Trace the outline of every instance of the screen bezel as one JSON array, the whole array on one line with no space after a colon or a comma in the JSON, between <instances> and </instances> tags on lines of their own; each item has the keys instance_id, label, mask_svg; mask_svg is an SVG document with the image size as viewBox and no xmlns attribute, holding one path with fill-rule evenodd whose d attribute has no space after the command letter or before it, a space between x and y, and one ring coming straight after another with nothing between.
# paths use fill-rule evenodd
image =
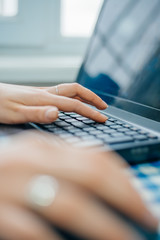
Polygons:
<instances>
[{"instance_id":1,"label":"screen bezel","mask_svg":"<svg viewBox=\"0 0 160 240\"><path fill-rule=\"evenodd\" d=\"M131 101L127 99L118 97L113 95L110 95L105 92L105 93L93 88L91 89L90 87L90 91L91 90L97 94L104 100L107 102L107 98L112 100L110 105L111 105L120 109L136 114L141 116L155 121L160 122L160 110L155 108L150 107L136 102ZM88 58L88 56L90 49L90 45L92 41L93 37L96 33L100 20L108 0L104 0L95 28L89 42L85 56L77 77L76 82L84 86L85 86L85 82L84 84L82 80L83 79L82 74L83 76L84 68L85 64Z\"/></svg>"}]
</instances>

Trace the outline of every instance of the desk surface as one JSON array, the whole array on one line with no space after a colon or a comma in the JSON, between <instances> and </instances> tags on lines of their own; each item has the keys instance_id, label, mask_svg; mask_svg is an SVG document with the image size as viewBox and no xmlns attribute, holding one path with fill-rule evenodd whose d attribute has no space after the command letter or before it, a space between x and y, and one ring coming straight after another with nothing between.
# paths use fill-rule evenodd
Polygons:
<instances>
[{"instance_id":1,"label":"desk surface","mask_svg":"<svg viewBox=\"0 0 160 240\"><path fill-rule=\"evenodd\" d=\"M132 168L132 169L134 176L132 180L133 184L140 194L144 200L155 216L157 216L160 220L160 160L152 163L140 164L133 167Z\"/></svg>"}]
</instances>

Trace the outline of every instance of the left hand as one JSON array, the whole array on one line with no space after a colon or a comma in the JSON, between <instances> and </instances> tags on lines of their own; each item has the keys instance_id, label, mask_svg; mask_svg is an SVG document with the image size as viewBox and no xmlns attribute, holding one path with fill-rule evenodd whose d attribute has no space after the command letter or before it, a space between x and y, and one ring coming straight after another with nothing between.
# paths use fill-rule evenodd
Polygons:
<instances>
[{"instance_id":1,"label":"left hand","mask_svg":"<svg viewBox=\"0 0 160 240\"><path fill-rule=\"evenodd\" d=\"M57 86L51 87L41 87L43 88L34 87L22 86L7 84L0 83L0 123L5 123L10 124L30 122L47 123L55 121L58 117L58 110L62 111L71 112L75 112L93 120L99 122L105 122L108 118L104 115L84 104L87 103L96 107L101 110L107 108L107 104L99 97L91 91L87 89L76 83L70 84L61 84Z\"/></svg>"},{"instance_id":2,"label":"left hand","mask_svg":"<svg viewBox=\"0 0 160 240\"><path fill-rule=\"evenodd\" d=\"M134 229L112 209L117 210L140 224L153 231L157 230L158 221L151 214L144 204L141 198L132 186L128 177L124 170L128 167L119 156L112 152L102 153L87 149L77 149L72 146L68 145L55 137L48 135L30 133L14 137L4 144L0 144L0 214L0 238L11 240L45 240L63 240L54 229L55 226L86 239L95 240L127 240L132 239L137 240L141 239ZM49 176L58 182L58 186L55 197L51 202L45 206L41 206L41 196L39 201L39 197L31 195L31 189L34 179L42 175ZM54 226L52 232L47 224L49 221ZM45 188L38 187L32 192ZM41 191L44 195L46 198L46 191Z\"/></svg>"}]
</instances>

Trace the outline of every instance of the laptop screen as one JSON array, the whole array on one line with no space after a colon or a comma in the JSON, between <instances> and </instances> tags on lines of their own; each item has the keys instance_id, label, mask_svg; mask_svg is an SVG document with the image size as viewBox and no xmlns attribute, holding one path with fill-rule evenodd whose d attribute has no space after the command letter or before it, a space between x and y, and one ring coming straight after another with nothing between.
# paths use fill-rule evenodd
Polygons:
<instances>
[{"instance_id":1,"label":"laptop screen","mask_svg":"<svg viewBox=\"0 0 160 240\"><path fill-rule=\"evenodd\" d=\"M160 0L105 0L95 30L91 39L87 53L78 76L78 82L92 90L99 95L109 104L130 112L152 119L156 121L160 121Z\"/></svg>"}]
</instances>

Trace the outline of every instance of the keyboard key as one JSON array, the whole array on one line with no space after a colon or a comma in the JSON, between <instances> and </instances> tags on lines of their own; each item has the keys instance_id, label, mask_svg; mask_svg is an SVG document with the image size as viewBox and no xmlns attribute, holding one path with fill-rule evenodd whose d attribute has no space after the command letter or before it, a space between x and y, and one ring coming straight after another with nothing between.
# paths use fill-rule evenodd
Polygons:
<instances>
[{"instance_id":1,"label":"keyboard key","mask_svg":"<svg viewBox=\"0 0 160 240\"><path fill-rule=\"evenodd\" d=\"M123 124L123 127L128 128L132 128L132 126L127 124Z\"/></svg>"},{"instance_id":2,"label":"keyboard key","mask_svg":"<svg viewBox=\"0 0 160 240\"><path fill-rule=\"evenodd\" d=\"M73 112L66 112L63 114L71 116L75 115L75 113Z\"/></svg>"},{"instance_id":3,"label":"keyboard key","mask_svg":"<svg viewBox=\"0 0 160 240\"><path fill-rule=\"evenodd\" d=\"M119 125L118 125L109 126L113 129L120 129L122 127Z\"/></svg>"},{"instance_id":4,"label":"keyboard key","mask_svg":"<svg viewBox=\"0 0 160 240\"><path fill-rule=\"evenodd\" d=\"M125 135L123 133L115 132L117 133L112 133L111 136L114 137L123 137Z\"/></svg>"},{"instance_id":5,"label":"keyboard key","mask_svg":"<svg viewBox=\"0 0 160 240\"><path fill-rule=\"evenodd\" d=\"M67 131L72 131L74 129L78 129L74 127L75 126L68 124L70 125L62 128Z\"/></svg>"},{"instance_id":6,"label":"keyboard key","mask_svg":"<svg viewBox=\"0 0 160 240\"><path fill-rule=\"evenodd\" d=\"M64 139L74 138L73 137L73 135L66 132L66 133L59 134L60 137Z\"/></svg>"},{"instance_id":7,"label":"keyboard key","mask_svg":"<svg viewBox=\"0 0 160 240\"><path fill-rule=\"evenodd\" d=\"M112 129L104 129L103 132L109 134L118 132L116 130Z\"/></svg>"},{"instance_id":8,"label":"keyboard key","mask_svg":"<svg viewBox=\"0 0 160 240\"><path fill-rule=\"evenodd\" d=\"M79 128L88 128L88 125L83 123L84 122L75 121L77 122L72 122L72 125Z\"/></svg>"},{"instance_id":9,"label":"keyboard key","mask_svg":"<svg viewBox=\"0 0 160 240\"><path fill-rule=\"evenodd\" d=\"M62 115L64 116L59 116L59 119L62 120L71 119L71 117L70 116Z\"/></svg>"},{"instance_id":10,"label":"keyboard key","mask_svg":"<svg viewBox=\"0 0 160 240\"><path fill-rule=\"evenodd\" d=\"M135 131L139 131L141 130L136 127L130 127L131 130Z\"/></svg>"},{"instance_id":11,"label":"keyboard key","mask_svg":"<svg viewBox=\"0 0 160 240\"><path fill-rule=\"evenodd\" d=\"M93 140L97 140L98 139L94 136L88 135L84 136L82 136L81 139L87 141Z\"/></svg>"},{"instance_id":12,"label":"keyboard key","mask_svg":"<svg viewBox=\"0 0 160 240\"><path fill-rule=\"evenodd\" d=\"M117 121L117 120L113 118L109 118L108 121L115 122L113 121Z\"/></svg>"},{"instance_id":13,"label":"keyboard key","mask_svg":"<svg viewBox=\"0 0 160 240\"><path fill-rule=\"evenodd\" d=\"M140 134L144 134L142 135L148 134L146 133L148 132L141 130L137 132Z\"/></svg>"},{"instance_id":14,"label":"keyboard key","mask_svg":"<svg viewBox=\"0 0 160 240\"><path fill-rule=\"evenodd\" d=\"M90 120L88 118L84 117L77 117L79 118L75 118L80 121L86 120Z\"/></svg>"},{"instance_id":15,"label":"keyboard key","mask_svg":"<svg viewBox=\"0 0 160 240\"><path fill-rule=\"evenodd\" d=\"M111 138L107 138L105 141L106 143L111 144L115 144L127 142L133 142L134 141L132 137L126 136L122 136L124 137Z\"/></svg>"},{"instance_id":16,"label":"keyboard key","mask_svg":"<svg viewBox=\"0 0 160 240\"><path fill-rule=\"evenodd\" d=\"M79 137L88 136L88 133L83 131L78 131L80 132L76 132L75 135Z\"/></svg>"},{"instance_id":17,"label":"keyboard key","mask_svg":"<svg viewBox=\"0 0 160 240\"><path fill-rule=\"evenodd\" d=\"M72 128L67 131L70 133L75 133L82 132L82 130L78 128L72 126Z\"/></svg>"},{"instance_id":18,"label":"keyboard key","mask_svg":"<svg viewBox=\"0 0 160 240\"><path fill-rule=\"evenodd\" d=\"M137 135L137 132L135 131L129 131L124 134L131 136Z\"/></svg>"},{"instance_id":19,"label":"keyboard key","mask_svg":"<svg viewBox=\"0 0 160 240\"><path fill-rule=\"evenodd\" d=\"M61 127L66 127L71 125L63 121L59 121L57 122L56 120L55 125Z\"/></svg>"},{"instance_id":20,"label":"keyboard key","mask_svg":"<svg viewBox=\"0 0 160 240\"><path fill-rule=\"evenodd\" d=\"M110 129L110 128L104 125L98 125L100 126L96 126L96 129L100 130L109 129Z\"/></svg>"},{"instance_id":21,"label":"keyboard key","mask_svg":"<svg viewBox=\"0 0 160 240\"><path fill-rule=\"evenodd\" d=\"M116 120L118 121L115 121L115 123L119 125L123 125L125 123L121 121Z\"/></svg>"},{"instance_id":22,"label":"keyboard key","mask_svg":"<svg viewBox=\"0 0 160 240\"><path fill-rule=\"evenodd\" d=\"M45 125L45 128L50 129L58 130L62 128L57 127L57 126L53 124L51 125Z\"/></svg>"},{"instance_id":23,"label":"keyboard key","mask_svg":"<svg viewBox=\"0 0 160 240\"><path fill-rule=\"evenodd\" d=\"M83 117L80 115L75 113L71 115L73 119L74 118Z\"/></svg>"},{"instance_id":24,"label":"keyboard key","mask_svg":"<svg viewBox=\"0 0 160 240\"><path fill-rule=\"evenodd\" d=\"M118 132L128 132L130 130L127 128L118 128Z\"/></svg>"},{"instance_id":25,"label":"keyboard key","mask_svg":"<svg viewBox=\"0 0 160 240\"><path fill-rule=\"evenodd\" d=\"M94 121L89 119L87 120L83 120L83 123L89 124L93 124L97 122Z\"/></svg>"},{"instance_id":26,"label":"keyboard key","mask_svg":"<svg viewBox=\"0 0 160 240\"><path fill-rule=\"evenodd\" d=\"M62 122L62 120L61 119L57 119L54 123L54 124L57 123Z\"/></svg>"},{"instance_id":27,"label":"keyboard key","mask_svg":"<svg viewBox=\"0 0 160 240\"><path fill-rule=\"evenodd\" d=\"M73 118L68 118L70 119L66 119L65 122L69 123L76 122L77 121L78 122L77 120Z\"/></svg>"},{"instance_id":28,"label":"keyboard key","mask_svg":"<svg viewBox=\"0 0 160 240\"><path fill-rule=\"evenodd\" d=\"M65 114L61 112L57 115L60 117L66 116L65 115Z\"/></svg>"},{"instance_id":29,"label":"keyboard key","mask_svg":"<svg viewBox=\"0 0 160 240\"><path fill-rule=\"evenodd\" d=\"M103 124L106 126L110 126L115 125L115 123L108 120L109 121L107 121Z\"/></svg>"},{"instance_id":30,"label":"keyboard key","mask_svg":"<svg viewBox=\"0 0 160 240\"><path fill-rule=\"evenodd\" d=\"M89 132L91 135L95 135L102 134L102 132L98 130L95 129L93 132L93 130Z\"/></svg>"},{"instance_id":31,"label":"keyboard key","mask_svg":"<svg viewBox=\"0 0 160 240\"><path fill-rule=\"evenodd\" d=\"M82 141L76 144L73 144L77 147L94 147L103 146L103 144L104 146L103 141L96 139L98 140L94 139L96 140L89 140L91 141L86 140L82 142Z\"/></svg>"},{"instance_id":32,"label":"keyboard key","mask_svg":"<svg viewBox=\"0 0 160 240\"><path fill-rule=\"evenodd\" d=\"M93 127L88 127L88 124L87 127L84 128L84 130L88 132L93 131L96 129Z\"/></svg>"},{"instance_id":33,"label":"keyboard key","mask_svg":"<svg viewBox=\"0 0 160 240\"><path fill-rule=\"evenodd\" d=\"M66 134L67 132L65 130L61 129L62 130L55 131L53 130L52 132L57 135Z\"/></svg>"},{"instance_id":34,"label":"keyboard key","mask_svg":"<svg viewBox=\"0 0 160 240\"><path fill-rule=\"evenodd\" d=\"M109 134L100 134L96 136L98 137L98 138L106 140L107 139L111 137Z\"/></svg>"},{"instance_id":35,"label":"keyboard key","mask_svg":"<svg viewBox=\"0 0 160 240\"><path fill-rule=\"evenodd\" d=\"M142 140L147 140L147 136L145 135L137 135L133 136L135 140L144 141Z\"/></svg>"},{"instance_id":36,"label":"keyboard key","mask_svg":"<svg viewBox=\"0 0 160 240\"><path fill-rule=\"evenodd\" d=\"M157 139L158 137L156 135L148 134L147 137L151 139Z\"/></svg>"}]
</instances>

